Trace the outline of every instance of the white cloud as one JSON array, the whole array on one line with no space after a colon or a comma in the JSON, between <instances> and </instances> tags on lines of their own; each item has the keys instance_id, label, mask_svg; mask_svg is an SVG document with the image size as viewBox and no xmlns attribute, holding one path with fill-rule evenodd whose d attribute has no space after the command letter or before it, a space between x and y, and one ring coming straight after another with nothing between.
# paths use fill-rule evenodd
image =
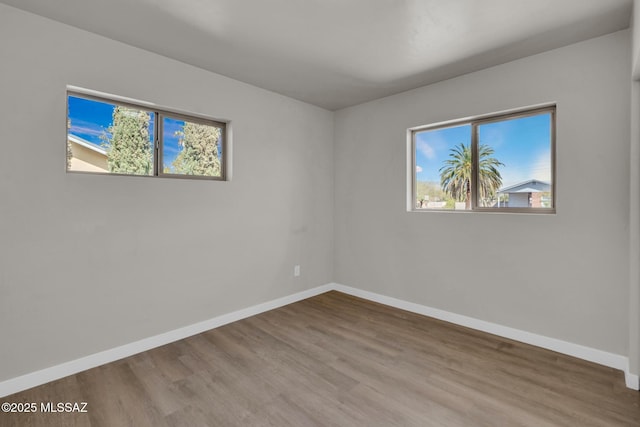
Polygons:
<instances>
[{"instance_id":1,"label":"white cloud","mask_svg":"<svg viewBox=\"0 0 640 427\"><path fill-rule=\"evenodd\" d=\"M416 166L416 173L420 173L424 170L423 169L421 166L417 165Z\"/></svg>"},{"instance_id":2,"label":"white cloud","mask_svg":"<svg viewBox=\"0 0 640 427\"><path fill-rule=\"evenodd\" d=\"M431 160L435 158L435 151L429 144L424 141L418 141L416 146L417 150L421 152L426 158Z\"/></svg>"},{"instance_id":3,"label":"white cloud","mask_svg":"<svg viewBox=\"0 0 640 427\"><path fill-rule=\"evenodd\" d=\"M105 130L100 128L96 128L95 126L80 126L72 125L69 130L69 133L75 134L88 135L99 136L105 133Z\"/></svg>"},{"instance_id":4,"label":"white cloud","mask_svg":"<svg viewBox=\"0 0 640 427\"><path fill-rule=\"evenodd\" d=\"M537 159L535 163L534 162L531 169L531 173L534 179L549 182L551 179L551 173L550 154L549 150L539 154Z\"/></svg>"}]
</instances>

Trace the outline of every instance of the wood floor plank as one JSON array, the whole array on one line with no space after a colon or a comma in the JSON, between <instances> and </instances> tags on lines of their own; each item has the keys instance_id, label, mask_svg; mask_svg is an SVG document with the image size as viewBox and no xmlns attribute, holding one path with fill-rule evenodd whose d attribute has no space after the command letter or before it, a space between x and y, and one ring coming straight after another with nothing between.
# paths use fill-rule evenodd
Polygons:
<instances>
[{"instance_id":1,"label":"wood floor plank","mask_svg":"<svg viewBox=\"0 0 640 427\"><path fill-rule=\"evenodd\" d=\"M87 413L0 413L0 427L19 427L202 426L393 426L603 426L640 426L640 393L625 388L622 372L557 353L332 291L161 347L0 399L5 402L49 402L88 402Z\"/></svg>"}]
</instances>

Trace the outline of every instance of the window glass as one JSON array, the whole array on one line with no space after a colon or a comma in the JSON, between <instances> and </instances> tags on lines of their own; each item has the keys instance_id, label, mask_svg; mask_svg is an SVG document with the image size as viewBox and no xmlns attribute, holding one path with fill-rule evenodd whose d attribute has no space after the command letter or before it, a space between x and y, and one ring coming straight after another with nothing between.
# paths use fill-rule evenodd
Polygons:
<instances>
[{"instance_id":1,"label":"window glass","mask_svg":"<svg viewBox=\"0 0 640 427\"><path fill-rule=\"evenodd\" d=\"M479 184L483 185L484 181L491 177L490 165L486 163L489 155L498 161L496 168L500 175L501 184L497 190L489 185L492 191L481 191L479 202L483 206L505 208L552 208L551 191L551 113L530 116L498 121L478 125L478 135L480 155Z\"/></svg>"},{"instance_id":2,"label":"window glass","mask_svg":"<svg viewBox=\"0 0 640 427\"><path fill-rule=\"evenodd\" d=\"M73 171L138 175L153 175L153 170L154 112L127 107L111 103L73 96L68 96L67 169Z\"/></svg>"},{"instance_id":3,"label":"window glass","mask_svg":"<svg viewBox=\"0 0 640 427\"><path fill-rule=\"evenodd\" d=\"M415 157L416 207L424 209L471 209L466 200L466 191L470 192L472 165L470 151L471 125L466 125L442 128L417 132L415 136Z\"/></svg>"},{"instance_id":4,"label":"window glass","mask_svg":"<svg viewBox=\"0 0 640 427\"><path fill-rule=\"evenodd\" d=\"M209 124L201 123L170 117L163 117L162 121L163 145L162 154L163 174L221 177L222 172L222 143L223 131L221 127Z\"/></svg>"}]
</instances>

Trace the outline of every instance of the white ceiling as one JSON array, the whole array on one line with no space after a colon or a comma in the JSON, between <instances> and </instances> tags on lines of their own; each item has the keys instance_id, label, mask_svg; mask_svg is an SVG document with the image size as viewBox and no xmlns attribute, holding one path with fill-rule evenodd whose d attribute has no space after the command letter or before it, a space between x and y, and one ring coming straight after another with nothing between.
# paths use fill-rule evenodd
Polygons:
<instances>
[{"instance_id":1,"label":"white ceiling","mask_svg":"<svg viewBox=\"0 0 640 427\"><path fill-rule=\"evenodd\" d=\"M360 103L622 29L629 27L633 0L53 0L0 0L4 3L199 67L332 110Z\"/></svg>"}]
</instances>

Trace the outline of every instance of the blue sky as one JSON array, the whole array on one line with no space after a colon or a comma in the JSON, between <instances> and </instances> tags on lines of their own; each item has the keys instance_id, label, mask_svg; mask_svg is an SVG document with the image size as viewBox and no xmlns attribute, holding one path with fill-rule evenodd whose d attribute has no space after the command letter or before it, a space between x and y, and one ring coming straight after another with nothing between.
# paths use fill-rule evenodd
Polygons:
<instances>
[{"instance_id":1,"label":"blue sky","mask_svg":"<svg viewBox=\"0 0 640 427\"><path fill-rule=\"evenodd\" d=\"M116 105L77 97L68 96L68 116L71 122L71 127L69 133L85 140L99 146L103 143L100 135L107 135L108 128L111 126L113 110ZM168 118L164 118L164 143L163 162L165 166L170 166L180 150L178 142L179 138L175 135L176 131L181 130L184 124L183 121ZM153 134L155 114L150 112L151 116L149 133L150 137L150 145L153 138Z\"/></svg>"},{"instance_id":2,"label":"blue sky","mask_svg":"<svg viewBox=\"0 0 640 427\"><path fill-rule=\"evenodd\" d=\"M499 168L502 178L503 186L507 186L531 179L536 179L549 182L551 180L550 145L550 113L545 113L537 115L484 124L478 126L480 144L486 144L495 150L494 156L505 165ZM427 181L440 182L439 170L449 157L450 149L462 143L469 146L471 139L471 125L461 126L422 131L416 134L416 169L418 181Z\"/></svg>"},{"instance_id":3,"label":"blue sky","mask_svg":"<svg viewBox=\"0 0 640 427\"><path fill-rule=\"evenodd\" d=\"M164 141L163 148L163 163L165 167L171 167L172 163L181 150L178 142L179 138L175 133L182 130L184 126L184 121L174 119L165 117L163 120L163 137Z\"/></svg>"}]
</instances>

